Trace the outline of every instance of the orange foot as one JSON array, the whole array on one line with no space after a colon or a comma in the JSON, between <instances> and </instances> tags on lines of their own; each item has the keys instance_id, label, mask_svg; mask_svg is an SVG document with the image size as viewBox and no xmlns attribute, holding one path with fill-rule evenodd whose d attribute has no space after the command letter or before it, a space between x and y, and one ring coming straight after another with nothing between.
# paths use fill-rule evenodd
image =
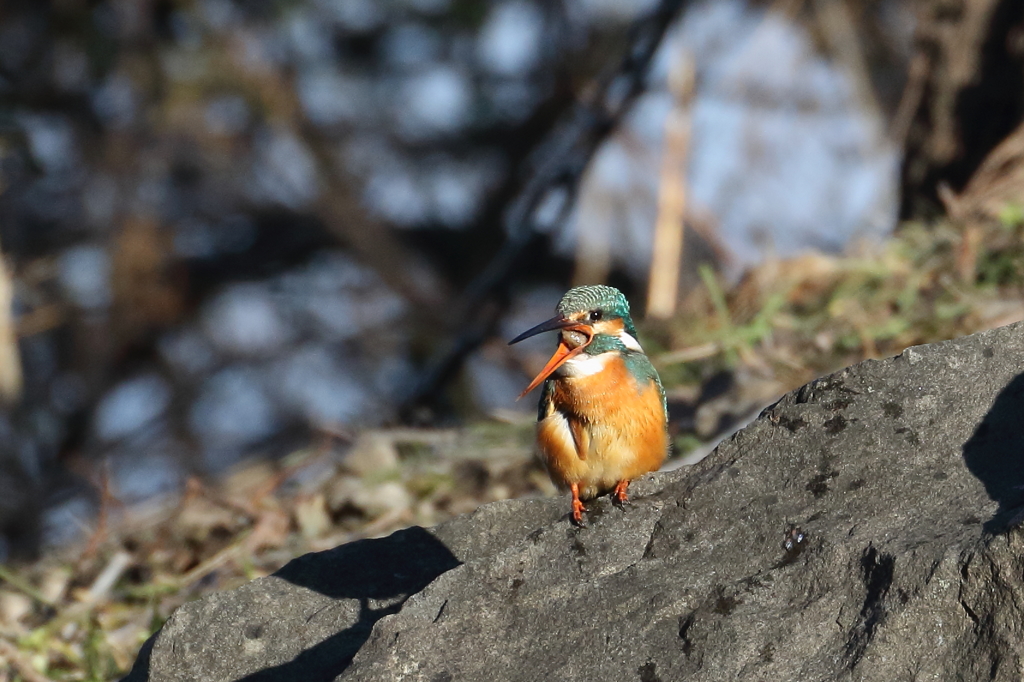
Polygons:
<instances>
[{"instance_id":1,"label":"orange foot","mask_svg":"<svg viewBox=\"0 0 1024 682\"><path fill-rule=\"evenodd\" d=\"M585 508L579 497L579 489L578 484L573 483L570 487L572 498L572 522L578 526L583 526L582 513L585 509Z\"/></svg>"},{"instance_id":2,"label":"orange foot","mask_svg":"<svg viewBox=\"0 0 1024 682\"><path fill-rule=\"evenodd\" d=\"M613 493L613 503L620 507L626 504L629 500L627 490L629 484L629 480L622 480L617 483Z\"/></svg>"}]
</instances>

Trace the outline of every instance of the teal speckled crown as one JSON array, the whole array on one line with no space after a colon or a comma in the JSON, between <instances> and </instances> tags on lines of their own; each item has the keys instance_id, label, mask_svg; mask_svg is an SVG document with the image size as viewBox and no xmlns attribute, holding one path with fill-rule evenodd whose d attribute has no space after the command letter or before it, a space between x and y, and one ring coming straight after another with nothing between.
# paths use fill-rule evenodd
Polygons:
<instances>
[{"instance_id":1,"label":"teal speckled crown","mask_svg":"<svg viewBox=\"0 0 1024 682\"><path fill-rule=\"evenodd\" d=\"M629 304L625 296L616 288L604 285L586 285L572 288L562 298L557 307L557 312L564 316L582 311L593 310L600 310L606 318L622 318L627 332L635 338L636 332L630 316Z\"/></svg>"}]
</instances>

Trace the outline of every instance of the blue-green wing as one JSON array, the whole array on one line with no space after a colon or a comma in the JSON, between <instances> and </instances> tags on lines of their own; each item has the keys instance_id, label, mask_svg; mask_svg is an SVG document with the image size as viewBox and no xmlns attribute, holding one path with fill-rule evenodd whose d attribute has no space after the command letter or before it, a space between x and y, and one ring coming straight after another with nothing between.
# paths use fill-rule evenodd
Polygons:
<instances>
[{"instance_id":1,"label":"blue-green wing","mask_svg":"<svg viewBox=\"0 0 1024 682\"><path fill-rule=\"evenodd\" d=\"M549 416L554 408L553 403L553 399L555 388L553 379L549 379L544 382L542 389L541 396L538 406L538 422Z\"/></svg>"},{"instance_id":2,"label":"blue-green wing","mask_svg":"<svg viewBox=\"0 0 1024 682\"><path fill-rule=\"evenodd\" d=\"M645 387L652 381L656 384L661 396L664 412L665 410L666 420L668 415L666 394L657 372L650 360L645 354L637 352L630 352L623 355L627 368L636 379L637 383L641 390Z\"/></svg>"}]
</instances>

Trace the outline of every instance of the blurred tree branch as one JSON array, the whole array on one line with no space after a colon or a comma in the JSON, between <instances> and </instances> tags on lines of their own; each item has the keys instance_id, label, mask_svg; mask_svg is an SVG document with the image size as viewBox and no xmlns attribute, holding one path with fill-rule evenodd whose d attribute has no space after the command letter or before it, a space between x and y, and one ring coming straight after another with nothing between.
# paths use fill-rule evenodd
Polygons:
<instances>
[{"instance_id":1,"label":"blurred tree branch","mask_svg":"<svg viewBox=\"0 0 1024 682\"><path fill-rule=\"evenodd\" d=\"M563 120L557 124L526 160L519 174L522 179L521 188L504 213L505 241L495 255L462 292L449 318L450 342L430 362L402 411L407 418L414 418L414 409L427 405L460 368L464 359L492 332L502 309L496 302L515 279L515 267L538 234L539 213L550 204L556 204L557 216L552 222L558 223L564 220L574 202L583 172L597 148L615 128L639 94L644 91L648 68L669 26L687 4L689 0L662 0L654 10L631 27L626 51L618 66L601 78Z\"/></svg>"},{"instance_id":2,"label":"blurred tree branch","mask_svg":"<svg viewBox=\"0 0 1024 682\"><path fill-rule=\"evenodd\" d=\"M285 82L285 76L280 74L264 74L257 78L239 69L235 75L240 81L248 84L270 112L269 118L279 126L290 128L303 142L316 159L317 175L325 181L311 210L331 237L350 249L360 261L374 269L390 287L427 314L437 311L449 295L441 279L398 239L391 227L370 215L356 193L357 181L344 175L332 154L338 139L317 129L314 125L302 122L301 108L294 84Z\"/></svg>"},{"instance_id":3,"label":"blurred tree branch","mask_svg":"<svg viewBox=\"0 0 1024 682\"><path fill-rule=\"evenodd\" d=\"M926 218L942 209L937 189L944 182L959 192L986 157L1019 123L1024 112L1024 25L1024 5L1017 0L923 0L919 5L915 58L897 123L897 133L907 132L902 175L901 218Z\"/></svg>"}]
</instances>

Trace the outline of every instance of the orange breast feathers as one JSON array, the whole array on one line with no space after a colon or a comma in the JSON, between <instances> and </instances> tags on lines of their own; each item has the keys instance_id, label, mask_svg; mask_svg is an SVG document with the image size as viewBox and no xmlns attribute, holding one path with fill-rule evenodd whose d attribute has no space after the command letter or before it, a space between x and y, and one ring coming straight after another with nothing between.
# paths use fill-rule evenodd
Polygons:
<instances>
[{"instance_id":1,"label":"orange breast feathers","mask_svg":"<svg viewBox=\"0 0 1024 682\"><path fill-rule=\"evenodd\" d=\"M641 387L616 353L609 353L590 358L590 362L601 360L605 363L601 371L583 376L562 376L548 381L553 385L545 391L551 397L538 423L538 441L544 462L553 481L563 489L578 483L582 499L589 499L609 491L620 481L629 481L659 468L667 456L668 440L665 415L660 388L652 381Z\"/></svg>"}]
</instances>

